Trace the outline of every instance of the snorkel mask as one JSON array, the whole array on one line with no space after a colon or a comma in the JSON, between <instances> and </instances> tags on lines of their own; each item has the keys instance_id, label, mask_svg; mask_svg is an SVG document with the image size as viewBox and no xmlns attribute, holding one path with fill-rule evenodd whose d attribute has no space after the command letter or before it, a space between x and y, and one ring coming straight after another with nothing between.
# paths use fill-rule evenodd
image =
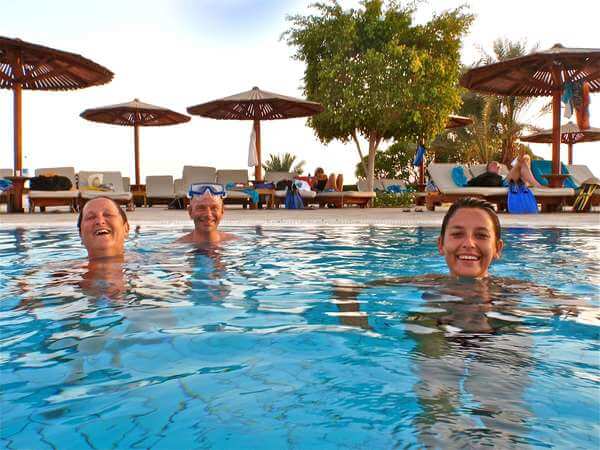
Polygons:
<instances>
[{"instance_id":1,"label":"snorkel mask","mask_svg":"<svg viewBox=\"0 0 600 450\"><path fill-rule=\"evenodd\" d=\"M220 184L216 183L195 183L191 185L187 195L191 198L201 196L207 194L224 198L226 197L226 192L224 186Z\"/></svg>"}]
</instances>

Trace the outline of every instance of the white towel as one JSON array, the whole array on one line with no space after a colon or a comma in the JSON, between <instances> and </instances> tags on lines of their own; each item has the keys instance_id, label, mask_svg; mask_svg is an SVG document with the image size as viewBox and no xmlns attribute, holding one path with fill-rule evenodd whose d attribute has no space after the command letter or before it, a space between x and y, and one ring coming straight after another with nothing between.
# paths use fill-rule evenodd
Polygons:
<instances>
[{"instance_id":1,"label":"white towel","mask_svg":"<svg viewBox=\"0 0 600 450\"><path fill-rule=\"evenodd\" d=\"M253 167L258 165L258 159L256 145L256 138L255 129L253 125L250 138L248 158L248 165L249 167Z\"/></svg>"}]
</instances>

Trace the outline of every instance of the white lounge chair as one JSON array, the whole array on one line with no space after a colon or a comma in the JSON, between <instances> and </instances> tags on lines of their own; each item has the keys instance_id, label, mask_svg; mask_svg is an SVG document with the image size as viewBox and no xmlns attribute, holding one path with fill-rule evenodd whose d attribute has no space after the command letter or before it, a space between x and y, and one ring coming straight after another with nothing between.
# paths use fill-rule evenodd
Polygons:
<instances>
[{"instance_id":1,"label":"white lounge chair","mask_svg":"<svg viewBox=\"0 0 600 450\"><path fill-rule=\"evenodd\" d=\"M146 203L148 207L152 207L155 204L169 204L175 197L175 191L173 177L171 176L146 176Z\"/></svg>"},{"instance_id":2,"label":"white lounge chair","mask_svg":"<svg viewBox=\"0 0 600 450\"><path fill-rule=\"evenodd\" d=\"M294 179L295 174L290 172L275 171L271 172L266 172L264 180L267 183L276 183L280 181L289 181ZM303 189L298 191L305 205L311 203L316 197L317 193L311 190L305 190ZM282 190L275 190L275 196L274 203L276 207L285 202L286 189Z\"/></svg>"},{"instance_id":3,"label":"white lounge chair","mask_svg":"<svg viewBox=\"0 0 600 450\"><path fill-rule=\"evenodd\" d=\"M66 177L71 181L72 187L70 190L49 191L30 190L28 194L29 200L29 209L30 213L34 213L35 207L39 207L40 211L44 212L47 206L69 206L71 211L77 211L79 192L76 188L76 180L74 167L56 167L54 168L40 168L35 170L35 176L45 175L57 175Z\"/></svg>"},{"instance_id":4,"label":"white lounge chair","mask_svg":"<svg viewBox=\"0 0 600 450\"><path fill-rule=\"evenodd\" d=\"M3 178L13 176L14 171L12 170L14 169L0 169L0 178ZM0 204L4 203L8 203L8 195L9 194L0 192Z\"/></svg>"},{"instance_id":5,"label":"white lounge chair","mask_svg":"<svg viewBox=\"0 0 600 450\"><path fill-rule=\"evenodd\" d=\"M216 174L216 182L223 185L225 187L231 183L242 185L245 187L250 187L248 175L248 171L244 168L239 170L218 170ZM239 190L228 189L225 201L226 204L242 204L246 209L251 202L251 197L246 193Z\"/></svg>"},{"instance_id":6,"label":"white lounge chair","mask_svg":"<svg viewBox=\"0 0 600 450\"><path fill-rule=\"evenodd\" d=\"M108 197L123 205L127 205L127 207L133 209L133 194L124 190L122 173L118 171L80 171L78 174L78 185L80 193L80 206L82 206L89 200L99 197ZM90 178L98 174L102 174L102 184L111 185L113 186L114 191L102 191L90 189Z\"/></svg>"},{"instance_id":7,"label":"white lounge chair","mask_svg":"<svg viewBox=\"0 0 600 450\"><path fill-rule=\"evenodd\" d=\"M174 188L175 196L178 197L184 197L188 196L186 191L184 195L185 188L184 190L183 179L179 178L174 180Z\"/></svg>"},{"instance_id":8,"label":"white lounge chair","mask_svg":"<svg viewBox=\"0 0 600 450\"><path fill-rule=\"evenodd\" d=\"M204 166L184 166L182 177L183 184L180 189L176 191L176 196L187 198L189 190L191 184L203 182L216 183L216 168Z\"/></svg>"}]
</instances>

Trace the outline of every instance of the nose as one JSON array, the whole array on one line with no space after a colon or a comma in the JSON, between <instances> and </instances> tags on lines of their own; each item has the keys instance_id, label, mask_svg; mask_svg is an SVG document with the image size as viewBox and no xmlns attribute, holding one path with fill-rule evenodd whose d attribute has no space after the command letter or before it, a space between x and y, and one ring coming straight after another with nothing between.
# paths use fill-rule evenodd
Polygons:
<instances>
[{"instance_id":1,"label":"nose","mask_svg":"<svg viewBox=\"0 0 600 450\"><path fill-rule=\"evenodd\" d=\"M96 225L102 225L106 223L105 219L104 214L100 213L96 216Z\"/></svg>"},{"instance_id":2,"label":"nose","mask_svg":"<svg viewBox=\"0 0 600 450\"><path fill-rule=\"evenodd\" d=\"M462 243L462 247L469 248L475 247L475 242L474 235L471 233L466 233L463 239Z\"/></svg>"}]
</instances>

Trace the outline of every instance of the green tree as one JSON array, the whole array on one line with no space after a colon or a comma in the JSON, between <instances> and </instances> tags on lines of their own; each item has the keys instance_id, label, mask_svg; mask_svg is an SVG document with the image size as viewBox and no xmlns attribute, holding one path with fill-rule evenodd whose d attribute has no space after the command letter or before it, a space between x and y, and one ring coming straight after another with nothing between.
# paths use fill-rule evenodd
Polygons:
<instances>
[{"instance_id":1,"label":"green tree","mask_svg":"<svg viewBox=\"0 0 600 450\"><path fill-rule=\"evenodd\" d=\"M378 151L375 158L374 175L376 179L386 178L390 179L415 180L416 172L412 165L416 149L416 143L408 141L401 141L391 145L384 151ZM367 157L362 161L357 164L355 174L357 177L366 178L364 170L367 163Z\"/></svg>"},{"instance_id":2,"label":"green tree","mask_svg":"<svg viewBox=\"0 0 600 450\"><path fill-rule=\"evenodd\" d=\"M323 144L335 139L355 142L361 161L365 160L359 139L361 135L368 143L366 169L368 187L372 189L376 155L381 141L389 139L408 139L414 142L421 137L430 139L443 129L448 115L460 106L460 96L457 87L460 70L460 39L472 21L472 16L463 12L462 8L438 14L425 24L415 25L411 19L415 9L399 6L395 1L365 0L358 9L344 10L336 0L312 5L318 13L306 16L298 15L289 18L293 26L284 34L289 45L296 46L295 58L306 64L303 80L306 98L322 103L326 111L309 119L309 124Z\"/></svg>"},{"instance_id":3,"label":"green tree","mask_svg":"<svg viewBox=\"0 0 600 450\"><path fill-rule=\"evenodd\" d=\"M482 95L474 92L465 92L462 96L462 106L460 110L460 114L471 117L474 122L472 126L439 135L431 146L435 149L437 161L486 162L492 160L497 160L509 165L515 155L514 151L522 149L529 152L529 147L515 143L525 130L533 127L529 124L520 121L519 116L533 101L533 97L497 96ZM476 65L488 64L525 55L537 48L527 49L526 41L513 41L502 39L498 39L493 42L491 55L484 53Z\"/></svg>"},{"instance_id":4,"label":"green tree","mask_svg":"<svg viewBox=\"0 0 600 450\"><path fill-rule=\"evenodd\" d=\"M296 156L290 153L284 153L280 155L270 154L268 159L262 166L265 171L274 172L276 171L291 172L295 173L297 175L301 175L304 169L305 161L299 161L294 167L294 163L296 160Z\"/></svg>"}]
</instances>

